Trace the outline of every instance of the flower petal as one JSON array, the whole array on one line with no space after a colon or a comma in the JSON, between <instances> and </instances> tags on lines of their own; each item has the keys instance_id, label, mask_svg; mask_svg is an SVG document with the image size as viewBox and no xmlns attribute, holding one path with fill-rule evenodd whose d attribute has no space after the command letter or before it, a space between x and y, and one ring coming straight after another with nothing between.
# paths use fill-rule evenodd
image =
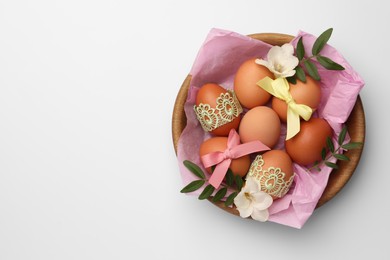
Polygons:
<instances>
[{"instance_id":1,"label":"flower petal","mask_svg":"<svg viewBox=\"0 0 390 260\"><path fill-rule=\"evenodd\" d=\"M235 204L237 208L248 208L250 206L251 202L251 201L247 199L244 193L246 192L242 191L234 198L234 204Z\"/></svg>"},{"instance_id":2,"label":"flower petal","mask_svg":"<svg viewBox=\"0 0 390 260\"><path fill-rule=\"evenodd\" d=\"M294 49L293 45L292 45L288 43L284 44L281 47L281 48L283 51L285 53L289 55L293 55L294 53Z\"/></svg>"},{"instance_id":3,"label":"flower petal","mask_svg":"<svg viewBox=\"0 0 390 260\"><path fill-rule=\"evenodd\" d=\"M297 57L293 56L290 56L284 60L283 63L284 71L291 70L295 68L299 63L299 61Z\"/></svg>"},{"instance_id":4,"label":"flower petal","mask_svg":"<svg viewBox=\"0 0 390 260\"><path fill-rule=\"evenodd\" d=\"M251 217L255 220L263 222L267 221L269 217L269 213L268 210L260 210L254 209L251 215Z\"/></svg>"},{"instance_id":5,"label":"flower petal","mask_svg":"<svg viewBox=\"0 0 390 260\"><path fill-rule=\"evenodd\" d=\"M272 197L268 194L262 191L252 194L253 199L254 197L253 207L258 210L264 210L268 208L272 205L273 201Z\"/></svg>"},{"instance_id":6,"label":"flower petal","mask_svg":"<svg viewBox=\"0 0 390 260\"><path fill-rule=\"evenodd\" d=\"M264 66L268 68L269 68L269 62L265 60L261 59L256 59L255 62L256 64Z\"/></svg>"},{"instance_id":7,"label":"flower petal","mask_svg":"<svg viewBox=\"0 0 390 260\"><path fill-rule=\"evenodd\" d=\"M268 61L275 60L282 60L284 57L285 56L283 51L281 47L279 46L273 46L269 51L267 55L267 57Z\"/></svg>"},{"instance_id":8,"label":"flower petal","mask_svg":"<svg viewBox=\"0 0 390 260\"><path fill-rule=\"evenodd\" d=\"M255 178L252 177L248 177L246 180L246 182L244 188L246 192L250 192L252 195L252 193L260 191L259 183L257 182Z\"/></svg>"},{"instance_id":9,"label":"flower petal","mask_svg":"<svg viewBox=\"0 0 390 260\"><path fill-rule=\"evenodd\" d=\"M294 75L295 75L296 71L295 70L291 70L287 72L282 74L283 75L279 77L284 77L285 78L290 77Z\"/></svg>"},{"instance_id":10,"label":"flower petal","mask_svg":"<svg viewBox=\"0 0 390 260\"><path fill-rule=\"evenodd\" d=\"M250 206L246 208L239 208L237 207L238 212L239 210L240 215L242 218L246 218L250 216L251 216L251 213L252 215L254 209L252 208L254 207Z\"/></svg>"},{"instance_id":11,"label":"flower petal","mask_svg":"<svg viewBox=\"0 0 390 260\"><path fill-rule=\"evenodd\" d=\"M298 58L294 54L294 47L290 44L284 44L282 47L278 46L273 46L269 51L267 55L267 61L256 61L256 63L266 66L270 71L274 73L275 77L279 78L280 77L292 77L295 73L294 69L299 63Z\"/></svg>"},{"instance_id":12,"label":"flower petal","mask_svg":"<svg viewBox=\"0 0 390 260\"><path fill-rule=\"evenodd\" d=\"M274 74L275 78L285 77L285 74L283 73L277 72L279 71L272 70L272 71Z\"/></svg>"}]
</instances>

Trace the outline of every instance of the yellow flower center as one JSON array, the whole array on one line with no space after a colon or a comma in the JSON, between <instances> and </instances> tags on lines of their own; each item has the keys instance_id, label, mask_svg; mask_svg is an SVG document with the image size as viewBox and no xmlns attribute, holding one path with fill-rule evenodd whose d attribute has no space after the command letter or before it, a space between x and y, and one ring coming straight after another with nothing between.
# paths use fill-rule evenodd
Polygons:
<instances>
[{"instance_id":1,"label":"yellow flower center","mask_svg":"<svg viewBox=\"0 0 390 260\"><path fill-rule=\"evenodd\" d=\"M280 64L276 64L276 68L275 66L276 71L281 72L282 72L283 68L284 67Z\"/></svg>"},{"instance_id":2,"label":"yellow flower center","mask_svg":"<svg viewBox=\"0 0 390 260\"><path fill-rule=\"evenodd\" d=\"M250 193L249 192L245 192L244 195L248 200L252 200L252 197Z\"/></svg>"}]
</instances>

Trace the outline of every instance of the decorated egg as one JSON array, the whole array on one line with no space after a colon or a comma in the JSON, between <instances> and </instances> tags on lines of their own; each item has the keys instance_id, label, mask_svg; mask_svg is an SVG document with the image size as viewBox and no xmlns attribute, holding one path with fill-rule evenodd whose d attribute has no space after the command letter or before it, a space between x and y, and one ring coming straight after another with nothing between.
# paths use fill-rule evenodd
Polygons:
<instances>
[{"instance_id":1,"label":"decorated egg","mask_svg":"<svg viewBox=\"0 0 390 260\"><path fill-rule=\"evenodd\" d=\"M220 151L218 152L223 152L226 150L227 146L228 138L226 137L213 137L209 139L208 139L201 144L199 152L200 157L203 157L202 156L210 153ZM234 175L238 175L242 177L246 175L248 171L250 164L250 157L249 155L245 155L236 159L232 159L231 163L229 168L231 169ZM206 170L210 173L211 173L211 168L207 168Z\"/></svg>"},{"instance_id":2,"label":"decorated egg","mask_svg":"<svg viewBox=\"0 0 390 260\"><path fill-rule=\"evenodd\" d=\"M288 154L281 150L271 150L261 155L257 155L255 159L252 163L249 170L247 177L254 177L257 181L259 185L261 190L271 195L273 199L277 199L283 197L287 193L290 188L294 178L294 174L293 170L292 161Z\"/></svg>"},{"instance_id":3,"label":"decorated egg","mask_svg":"<svg viewBox=\"0 0 390 260\"><path fill-rule=\"evenodd\" d=\"M261 106L250 109L244 116L241 121L239 128L239 133L241 142L246 143L251 141L258 140L270 148L274 147L276 144L278 142L281 130L281 124L278 115L270 108L266 106Z\"/></svg>"},{"instance_id":4,"label":"decorated egg","mask_svg":"<svg viewBox=\"0 0 390 260\"><path fill-rule=\"evenodd\" d=\"M201 125L204 130L218 136L227 136L232 128L237 130L241 119L242 108L233 91L227 90L215 83L209 83L202 86L198 91L194 108L195 113Z\"/></svg>"},{"instance_id":5,"label":"decorated egg","mask_svg":"<svg viewBox=\"0 0 390 260\"><path fill-rule=\"evenodd\" d=\"M289 90L292 97L297 104L303 104L309 106L313 111L316 110L321 100L321 89L319 83L313 79L309 76L306 76L306 84L298 79L296 84L289 83ZM277 113L280 118L282 122L287 122L287 105L285 101L280 99L276 97L272 97L272 109Z\"/></svg>"},{"instance_id":6,"label":"decorated egg","mask_svg":"<svg viewBox=\"0 0 390 260\"><path fill-rule=\"evenodd\" d=\"M285 144L286 152L289 154L293 161L301 165L308 165L321 160L321 153L322 149L326 146L326 141L327 137L332 137L332 129L325 119L317 118L312 118L308 121L302 121L300 127L300 132L292 138L286 141L285 140Z\"/></svg>"},{"instance_id":7,"label":"decorated egg","mask_svg":"<svg viewBox=\"0 0 390 260\"><path fill-rule=\"evenodd\" d=\"M271 99L271 95L256 84L257 82L267 76L274 79L274 75L265 66L259 65L255 63L255 58L246 61L240 66L236 73L234 81L234 90L240 103L246 108L250 109L259 106L264 105Z\"/></svg>"}]
</instances>

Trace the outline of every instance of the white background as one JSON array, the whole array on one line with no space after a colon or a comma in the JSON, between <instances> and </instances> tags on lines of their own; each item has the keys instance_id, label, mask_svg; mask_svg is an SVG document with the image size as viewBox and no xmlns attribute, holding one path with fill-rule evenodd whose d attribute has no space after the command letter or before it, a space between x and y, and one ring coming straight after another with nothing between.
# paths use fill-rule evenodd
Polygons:
<instances>
[{"instance_id":1,"label":"white background","mask_svg":"<svg viewBox=\"0 0 390 260\"><path fill-rule=\"evenodd\" d=\"M390 19L383 1L265 1L135 1L99 0L38 1L0 0L0 259L293 259L353 259L357 257L375 259L389 259L388 241L390 202L388 155L390 125L389 120L389 38L388 26ZM303 228L299 230L272 223L260 223L239 218L226 213L207 202L178 193L182 186L171 138L171 116L176 95L194 60L198 50L209 30L214 27L231 30L243 34L262 32L277 32L295 35L300 29L318 35L329 27L335 28L330 43L338 49L367 82L361 94L366 114L367 131L365 149L358 168L350 181L337 197L315 212Z\"/></svg>"}]
</instances>

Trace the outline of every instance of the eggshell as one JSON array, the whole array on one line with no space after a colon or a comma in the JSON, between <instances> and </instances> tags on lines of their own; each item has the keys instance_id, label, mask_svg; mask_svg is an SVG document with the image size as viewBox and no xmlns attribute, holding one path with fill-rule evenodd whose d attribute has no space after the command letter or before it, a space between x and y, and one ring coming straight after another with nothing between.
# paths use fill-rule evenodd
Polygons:
<instances>
[{"instance_id":1,"label":"eggshell","mask_svg":"<svg viewBox=\"0 0 390 260\"><path fill-rule=\"evenodd\" d=\"M218 151L222 152L226 151L228 138L226 137L213 137L209 139L208 139L201 144L199 153L201 157L206 154L207 154ZM233 171L234 175L238 175L242 177L246 175L250 166L250 155L246 155L236 159L233 159L229 168ZM211 173L211 169L209 168L206 170L210 173Z\"/></svg>"},{"instance_id":2,"label":"eggshell","mask_svg":"<svg viewBox=\"0 0 390 260\"><path fill-rule=\"evenodd\" d=\"M327 137L332 137L332 129L325 119L317 118L312 118L308 121L301 121L300 131L297 135L290 139L285 142L285 147L288 154L289 154L293 161L301 165L308 165L321 160L321 153L322 149L326 146L326 141Z\"/></svg>"},{"instance_id":3,"label":"eggshell","mask_svg":"<svg viewBox=\"0 0 390 260\"><path fill-rule=\"evenodd\" d=\"M264 105L271 99L271 95L256 84L257 82L267 76L273 79L274 77L273 73L269 71L265 66L259 65L255 63L256 58L254 58L246 61L240 66L236 73L234 81L234 90L238 99L242 105L246 108L250 109L259 106Z\"/></svg>"},{"instance_id":4,"label":"eggshell","mask_svg":"<svg viewBox=\"0 0 390 260\"><path fill-rule=\"evenodd\" d=\"M299 80L298 79L296 85L289 83L291 95L297 104L304 104L310 107L314 110L316 110L320 102L321 98L321 89L319 83L313 79L309 76L306 76L306 84ZM272 99L272 109L277 113L280 118L282 122L287 122L287 106L286 102L278 98L274 97Z\"/></svg>"},{"instance_id":5,"label":"eggshell","mask_svg":"<svg viewBox=\"0 0 390 260\"><path fill-rule=\"evenodd\" d=\"M284 196L285 194L278 195L284 188L282 187L286 186L285 192L287 192L293 180L292 177L294 175L292 161L288 154L284 151L280 150L273 150L266 152L262 155L263 165L259 164L259 157L256 158L251 167L248 175L256 178L259 183L262 190L267 193L271 195L273 199L277 199ZM268 189L265 187L269 185L270 186ZM256 170L253 168L257 165ZM276 169L280 167L280 171ZM256 173L253 175L254 171Z\"/></svg>"},{"instance_id":6,"label":"eggshell","mask_svg":"<svg viewBox=\"0 0 390 260\"><path fill-rule=\"evenodd\" d=\"M196 99L196 105L199 105L201 103L205 104L209 104L214 109L217 105L216 101L218 97L219 97L221 93L225 93L228 91L227 90L217 84L213 83L208 83L204 85L199 89ZM241 119L241 115L232 120L232 121L223 125L222 125L210 132L211 133L218 136L228 136L230 130L234 128L236 130L238 129Z\"/></svg>"},{"instance_id":7,"label":"eggshell","mask_svg":"<svg viewBox=\"0 0 390 260\"><path fill-rule=\"evenodd\" d=\"M239 134L242 142L244 143L256 140L260 141L264 144L271 148L278 142L281 130L281 124L279 119L277 115L271 108L264 106L260 106L250 109L243 117L239 129Z\"/></svg>"}]
</instances>

